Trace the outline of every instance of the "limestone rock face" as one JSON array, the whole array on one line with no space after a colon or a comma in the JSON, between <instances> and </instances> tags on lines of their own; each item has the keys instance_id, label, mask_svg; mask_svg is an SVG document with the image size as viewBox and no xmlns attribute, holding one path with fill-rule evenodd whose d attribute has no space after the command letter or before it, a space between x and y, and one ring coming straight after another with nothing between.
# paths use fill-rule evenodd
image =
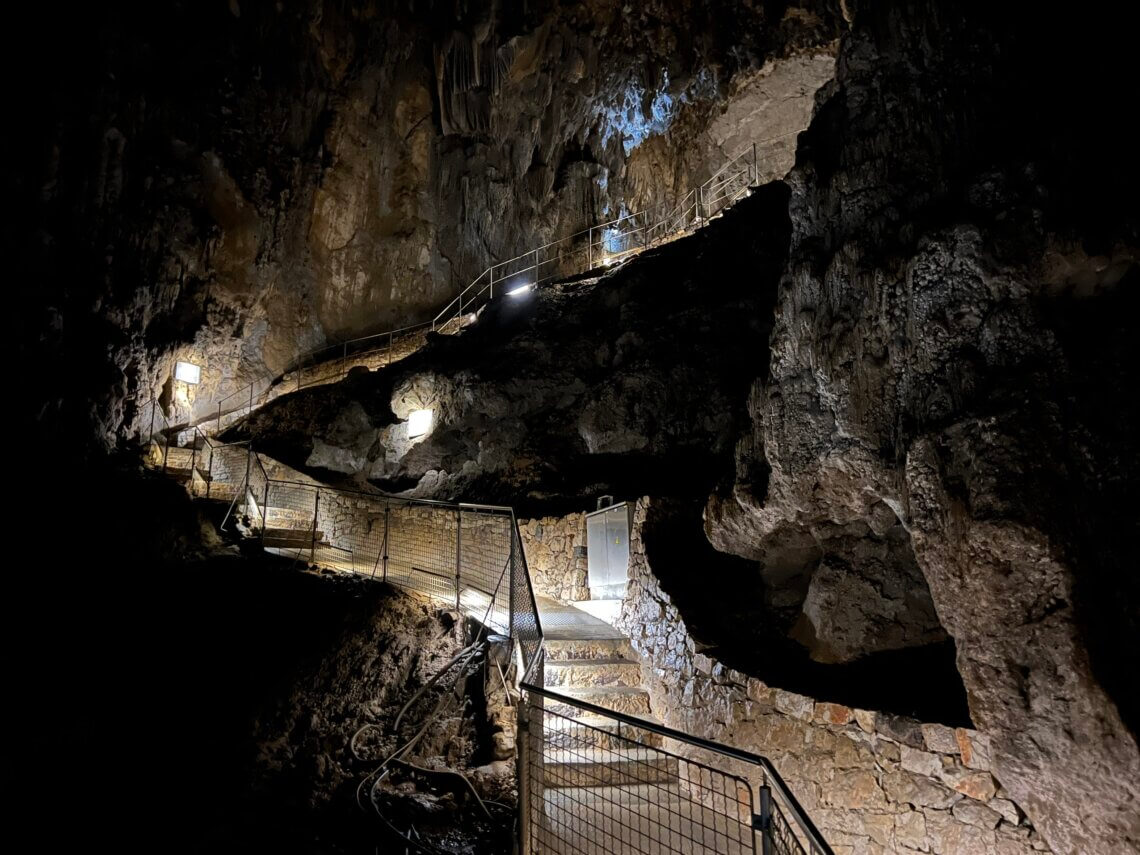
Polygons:
<instances>
[{"instance_id":1,"label":"limestone rock face","mask_svg":"<svg viewBox=\"0 0 1140 855\"><path fill-rule=\"evenodd\" d=\"M339 383L305 389L273 401L233 432L288 463L418 496L515 504L522 513L564 513L593 506L598 494L626 495L647 482L664 493L706 496L731 466L736 434L745 427L747 386L764 361L756 342L765 340L776 278L786 247L786 188L776 183L761 190L698 233L646 253L602 278L543 288L522 297L502 296L487 306L474 324L455 336L431 336L423 349L382 371L356 371ZM432 410L432 428L422 435L409 436L410 414L419 408ZM756 281L732 276L743 263L756 273Z\"/></svg>"},{"instance_id":2,"label":"limestone rock face","mask_svg":"<svg viewBox=\"0 0 1140 855\"><path fill-rule=\"evenodd\" d=\"M1028 22L1004 11L965 16L934 2L862 9L841 49L837 78L803 137L791 177L793 234L772 336L770 373L755 382L751 400L752 431L739 443L736 485L711 498L705 528L714 546L759 560L767 573L783 572L827 550L819 534L859 522L868 525L888 507L908 534L907 561L849 567L821 557L801 607L816 640L831 634L830 649L842 652L898 630L890 597L878 601L867 587L897 588L907 563L926 579L930 600L918 607L953 637L974 723L989 740L994 773L1055 851L1116 853L1140 848L1140 757L1136 745L1135 634L1140 604L1134 568L1140 425L1130 388L1138 354L1133 327L1139 271L1136 157L1117 144L1095 144L1050 122L1047 101L1069 98L1109 111L1126 74L1101 57L1123 55L1078 24L1074 31L1046 19ZM973 808L953 833L987 850L993 814ZM1097 55L1061 71L1054 58L1075 44ZM844 600L862 604L837 627L827 609ZM992 788L965 778L950 787L992 799ZM926 816L927 835L950 833L944 817ZM911 625L920 638L934 623Z\"/></svg>"},{"instance_id":3,"label":"limestone rock face","mask_svg":"<svg viewBox=\"0 0 1140 855\"><path fill-rule=\"evenodd\" d=\"M49 391L75 385L70 424L111 441L155 394L173 421L206 415L226 396L284 373L300 354L330 342L429 319L489 264L632 209L642 199L626 176L628 157L639 145L666 132L685 109L656 185L694 169L679 159L688 151L705 171L718 168L726 154L699 141L717 107L758 74L789 82L743 100L754 123L792 134L801 128L815 88L829 77L838 18L825 2L779 11L733 2L534 4L412 5L306 0L298 3L170 4L142 15L117 2L47 21L50 10L22 9L13 31L53 33L53 53L82 63L81 75L50 69L23 91L14 111L32 120L17 156L5 160L5 177L28 216L11 236L16 268L38 284L28 302L50 331L39 339L38 322L21 342L30 360L59 366L59 382L44 384L31 409L51 414L64 404ZM191 388L170 381L176 359L202 366L202 384ZM71 381L64 366L88 365L90 376ZM14 70L43 60L10 52ZM791 163L785 150L771 172L782 174Z\"/></svg>"}]
</instances>

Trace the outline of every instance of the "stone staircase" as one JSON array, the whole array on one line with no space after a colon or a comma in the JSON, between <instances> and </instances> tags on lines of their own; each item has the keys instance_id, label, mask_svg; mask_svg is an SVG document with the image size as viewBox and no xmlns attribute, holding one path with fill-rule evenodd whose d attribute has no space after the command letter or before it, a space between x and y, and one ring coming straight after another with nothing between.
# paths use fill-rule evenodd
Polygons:
<instances>
[{"instance_id":1,"label":"stone staircase","mask_svg":"<svg viewBox=\"0 0 1140 855\"><path fill-rule=\"evenodd\" d=\"M547 748L543 760L545 797L551 810L560 811L564 804L592 805L621 803L644 795L645 788L653 789L656 797L668 798L677 785L678 760L650 749L663 746L660 735L638 730L600 715L590 715L571 703L545 700L543 723ZM628 640L612 627L586 613L564 607L557 610L552 620L549 605L543 616L550 626L545 643L544 685L562 696L659 724L652 713L649 696L642 683L641 666Z\"/></svg>"}]
</instances>

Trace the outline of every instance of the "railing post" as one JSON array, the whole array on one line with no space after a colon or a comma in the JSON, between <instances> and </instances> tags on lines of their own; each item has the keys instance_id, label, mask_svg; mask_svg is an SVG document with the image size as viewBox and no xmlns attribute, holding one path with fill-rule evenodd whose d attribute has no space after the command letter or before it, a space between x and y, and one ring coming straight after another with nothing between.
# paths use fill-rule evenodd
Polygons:
<instances>
[{"instance_id":1,"label":"railing post","mask_svg":"<svg viewBox=\"0 0 1140 855\"><path fill-rule=\"evenodd\" d=\"M766 785L759 787L760 815L754 819L761 836L761 855L775 855L774 843L772 833L772 818L771 789Z\"/></svg>"},{"instance_id":2,"label":"railing post","mask_svg":"<svg viewBox=\"0 0 1140 855\"><path fill-rule=\"evenodd\" d=\"M530 751L528 705L528 695L521 692L517 710L516 756L517 766L516 779L518 784L519 836L519 855L531 855L531 823L529 755Z\"/></svg>"},{"instance_id":3,"label":"railing post","mask_svg":"<svg viewBox=\"0 0 1140 855\"><path fill-rule=\"evenodd\" d=\"M515 523L513 511L509 521L509 535L510 539L509 552L509 587L508 592L509 596L508 635L512 640L516 642L515 634L516 624L515 620L516 608L516 588Z\"/></svg>"},{"instance_id":4,"label":"railing post","mask_svg":"<svg viewBox=\"0 0 1140 855\"><path fill-rule=\"evenodd\" d=\"M269 480L267 477L264 492L264 499L261 511L261 533L262 549L264 552L265 546L266 531L268 527L268 510Z\"/></svg>"},{"instance_id":5,"label":"railing post","mask_svg":"<svg viewBox=\"0 0 1140 855\"><path fill-rule=\"evenodd\" d=\"M537 288L539 281L539 250L535 248L534 253L534 264L535 286Z\"/></svg>"},{"instance_id":6,"label":"railing post","mask_svg":"<svg viewBox=\"0 0 1140 855\"><path fill-rule=\"evenodd\" d=\"M494 293L493 289L494 285L494 271L493 267L488 268L490 276L489 296L489 300L494 298Z\"/></svg>"},{"instance_id":7,"label":"railing post","mask_svg":"<svg viewBox=\"0 0 1140 855\"><path fill-rule=\"evenodd\" d=\"M218 404L216 422L216 435L220 434L221 428L222 406L220 401Z\"/></svg>"},{"instance_id":8,"label":"railing post","mask_svg":"<svg viewBox=\"0 0 1140 855\"><path fill-rule=\"evenodd\" d=\"M456 586L456 605L457 611L460 607L461 589L461 545L462 523L462 513L461 509L457 509L456 513L457 527L456 550L455 582Z\"/></svg>"},{"instance_id":9,"label":"railing post","mask_svg":"<svg viewBox=\"0 0 1140 855\"><path fill-rule=\"evenodd\" d=\"M754 141L752 145L752 178L751 182L753 186L758 182L759 176L757 148L757 143Z\"/></svg>"},{"instance_id":10,"label":"railing post","mask_svg":"<svg viewBox=\"0 0 1140 855\"><path fill-rule=\"evenodd\" d=\"M587 271L592 270L593 268L593 227L590 227L588 234L588 264Z\"/></svg>"},{"instance_id":11,"label":"railing post","mask_svg":"<svg viewBox=\"0 0 1140 855\"><path fill-rule=\"evenodd\" d=\"M212 476L213 446L208 444L209 450L209 454L207 470L206 489L206 498L209 499L211 494Z\"/></svg>"},{"instance_id":12,"label":"railing post","mask_svg":"<svg viewBox=\"0 0 1140 855\"><path fill-rule=\"evenodd\" d=\"M155 413L157 408L157 399L152 399L151 406L150 428L147 439L148 442L153 442Z\"/></svg>"},{"instance_id":13,"label":"railing post","mask_svg":"<svg viewBox=\"0 0 1140 855\"><path fill-rule=\"evenodd\" d=\"M387 580L389 557L390 516L390 501L386 499L385 514L384 543L383 546L383 582Z\"/></svg>"},{"instance_id":14,"label":"railing post","mask_svg":"<svg viewBox=\"0 0 1140 855\"><path fill-rule=\"evenodd\" d=\"M314 505L314 518L312 526L310 557L310 565L315 564L315 550L317 535L317 526L319 507L319 502L320 490L318 489L315 494Z\"/></svg>"},{"instance_id":15,"label":"railing post","mask_svg":"<svg viewBox=\"0 0 1140 855\"><path fill-rule=\"evenodd\" d=\"M245 485L245 489L248 494L249 490L249 479L251 467L252 442L251 440L247 446L246 466L244 483Z\"/></svg>"},{"instance_id":16,"label":"railing post","mask_svg":"<svg viewBox=\"0 0 1140 855\"><path fill-rule=\"evenodd\" d=\"M191 439L192 449L190 475L188 487L193 496L193 478L196 468L196 462L197 440L198 428L194 426L191 430Z\"/></svg>"}]
</instances>

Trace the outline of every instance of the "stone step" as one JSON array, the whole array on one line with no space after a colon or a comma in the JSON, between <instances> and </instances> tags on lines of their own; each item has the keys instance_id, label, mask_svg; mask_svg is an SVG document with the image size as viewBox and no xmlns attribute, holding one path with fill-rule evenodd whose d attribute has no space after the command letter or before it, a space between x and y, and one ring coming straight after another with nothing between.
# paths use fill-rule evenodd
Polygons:
<instances>
[{"instance_id":1,"label":"stone step","mask_svg":"<svg viewBox=\"0 0 1140 855\"><path fill-rule=\"evenodd\" d=\"M616 686L618 687L596 687L581 689L560 689L559 693L570 699L583 701L614 711L637 716L649 716L651 713L648 693L639 687ZM570 703L544 698L544 707L548 712L573 719L587 713Z\"/></svg>"},{"instance_id":2,"label":"stone step","mask_svg":"<svg viewBox=\"0 0 1140 855\"><path fill-rule=\"evenodd\" d=\"M637 658L628 639L622 638L609 639L547 639L544 643L547 663L569 660L604 659L628 659L636 662Z\"/></svg>"},{"instance_id":3,"label":"stone step","mask_svg":"<svg viewBox=\"0 0 1140 855\"><path fill-rule=\"evenodd\" d=\"M610 749L599 747L576 747L568 749L546 748L543 759L544 783L550 788L580 788L637 786L672 783L678 779L678 759L650 749L639 748L625 749Z\"/></svg>"},{"instance_id":4,"label":"stone step","mask_svg":"<svg viewBox=\"0 0 1140 855\"><path fill-rule=\"evenodd\" d=\"M552 688L577 688L619 686L635 687L641 685L641 668L638 662L623 658L608 657L592 659L573 659L549 661L545 663L545 686Z\"/></svg>"},{"instance_id":5,"label":"stone step","mask_svg":"<svg viewBox=\"0 0 1140 855\"><path fill-rule=\"evenodd\" d=\"M632 747L633 743L658 748L664 747L664 737L648 730L641 730L607 717L589 715L571 719L553 715L544 720L544 741L554 747L571 748L584 742L603 748ZM640 716L653 723L659 723L653 716Z\"/></svg>"},{"instance_id":6,"label":"stone step","mask_svg":"<svg viewBox=\"0 0 1140 855\"><path fill-rule=\"evenodd\" d=\"M623 600L619 598L609 598L607 599L593 599L575 602L575 607L609 624L613 625L620 614Z\"/></svg>"}]
</instances>

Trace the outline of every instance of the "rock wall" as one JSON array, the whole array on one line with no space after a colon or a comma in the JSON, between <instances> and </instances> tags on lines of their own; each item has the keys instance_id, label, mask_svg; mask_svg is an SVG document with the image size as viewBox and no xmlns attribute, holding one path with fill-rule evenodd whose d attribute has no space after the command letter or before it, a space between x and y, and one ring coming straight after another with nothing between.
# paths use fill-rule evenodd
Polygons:
<instances>
[{"instance_id":1,"label":"rock wall","mask_svg":"<svg viewBox=\"0 0 1140 855\"><path fill-rule=\"evenodd\" d=\"M1136 519L1140 425L1129 388L1138 356L1132 324L1140 279L1139 170L1135 153L1118 141L1094 142L1066 124L1053 123L1051 105L1068 100L1109 112L1123 95L1125 39L1137 26L1112 11L1085 10L1077 19L1025 18L1008 7L968 10L934 1L862 7L840 51L837 77L804 135L790 179L794 232L776 314L770 369L752 386L752 427L738 446L736 483L709 502L705 529L716 548L757 559L766 567L806 546L826 550L835 531L858 523L877 535L891 527L904 528L939 622L953 639L973 721L992 741L993 771L1057 852L1114 853L1140 850L1140 753L1137 749L1136 634L1140 600L1133 571ZM1063 70L1055 61L1061 54L1076 54Z\"/></svg>"},{"instance_id":2,"label":"rock wall","mask_svg":"<svg viewBox=\"0 0 1140 855\"><path fill-rule=\"evenodd\" d=\"M730 213L692 235L650 251L598 278L542 288L521 298L505 297L491 302L458 336L434 336L414 355L376 373L360 369L341 381L282 396L257 412L232 434L299 468L320 469L419 497L510 504L525 516L560 514L586 506L600 494L629 495L645 487L705 497L731 468L735 436L746 421L745 401L750 380L764 363L763 340L787 241L785 187L776 183L739 202ZM421 407L433 409L433 428L422 437L408 439L406 418ZM742 263L749 265L757 279L735 276Z\"/></svg>"},{"instance_id":3,"label":"rock wall","mask_svg":"<svg viewBox=\"0 0 1140 855\"><path fill-rule=\"evenodd\" d=\"M561 517L548 516L537 519L519 520L519 529L535 593L566 602L589 600L587 547L585 513L576 513Z\"/></svg>"},{"instance_id":4,"label":"rock wall","mask_svg":"<svg viewBox=\"0 0 1140 855\"><path fill-rule=\"evenodd\" d=\"M642 660L644 682L650 692L653 711L670 727L768 756L837 854L931 852L941 855L976 855L983 852L1017 855L1051 851L1014 801L994 769L988 737L977 731L846 706L771 687L704 654L689 634L684 618L661 586L650 565L642 535L651 498L636 502L630 544L630 581L618 622Z\"/></svg>"},{"instance_id":5,"label":"rock wall","mask_svg":"<svg viewBox=\"0 0 1140 855\"><path fill-rule=\"evenodd\" d=\"M24 7L12 23L14 31L51 33L51 52L72 62L42 69L12 108L27 124L4 168L5 187L24 215L6 254L35 287L21 298L35 322L19 339L24 354L58 375L58 381L28 388L34 413L69 410L68 429L107 436L132 423L143 403L158 394L174 421L205 413L223 396L286 371L298 354L329 341L427 319L493 260L507 259L549 238L618 214L636 198L625 189L626 158L633 148L670 127L679 101L713 104L730 94L738 75L751 75L767 62L818 50L836 37L838 18L828 2L787 10L731 2L626 4L607 0L578 4L388 4L374 0L165 4L141 10L121 0L60 17L46 7ZM4 56L12 76L43 64L44 48L33 40ZM173 383L172 365L181 358L204 368L200 386Z\"/></svg>"}]
</instances>

